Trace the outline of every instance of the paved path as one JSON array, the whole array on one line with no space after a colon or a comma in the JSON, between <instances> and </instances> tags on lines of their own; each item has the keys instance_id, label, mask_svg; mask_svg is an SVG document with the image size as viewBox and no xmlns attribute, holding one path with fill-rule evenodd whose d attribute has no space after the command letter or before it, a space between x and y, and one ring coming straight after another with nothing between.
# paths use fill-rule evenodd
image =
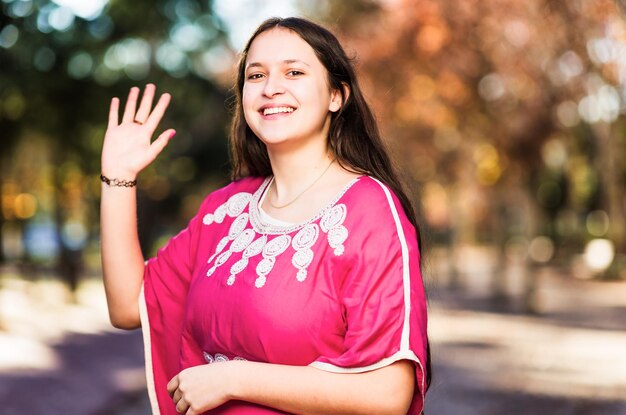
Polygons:
<instances>
[{"instance_id":1,"label":"paved path","mask_svg":"<svg viewBox=\"0 0 626 415\"><path fill-rule=\"evenodd\" d=\"M563 415L626 415L626 282L604 283L578 280L551 272L542 272L536 300L542 314L537 317L517 314L488 301L482 291L463 280L456 290L430 289L431 313L430 334L433 345L435 376L428 398L427 413L438 415L486 415L544 413ZM83 284L74 304L67 304L62 286L52 281L32 283L4 277L0 282L0 399L3 415L23 414L70 415L136 415L149 413L143 370L143 348L140 333L114 330L108 324L101 285L96 280Z\"/></svg>"},{"instance_id":2,"label":"paved path","mask_svg":"<svg viewBox=\"0 0 626 415\"><path fill-rule=\"evenodd\" d=\"M109 325L102 286L96 280L82 285L75 303L66 303L67 293L61 284L51 280L34 283L11 278L1 278L0 284L0 412L4 415L73 415L100 415L110 414L112 409L126 406L137 396L141 396L145 388L142 339L139 331L129 332L114 329Z\"/></svg>"}]
</instances>

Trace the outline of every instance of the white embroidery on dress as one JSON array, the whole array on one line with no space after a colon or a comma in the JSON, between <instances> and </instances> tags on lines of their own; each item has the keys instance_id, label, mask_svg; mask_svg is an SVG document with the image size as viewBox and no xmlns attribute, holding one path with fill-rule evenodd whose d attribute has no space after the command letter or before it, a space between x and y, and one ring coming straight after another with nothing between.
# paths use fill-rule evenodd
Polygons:
<instances>
[{"instance_id":1,"label":"white embroidery on dress","mask_svg":"<svg viewBox=\"0 0 626 415\"><path fill-rule=\"evenodd\" d=\"M214 264L207 272L206 276L211 276L219 266L223 265L230 257L233 252L240 252L244 250L254 237L254 232L252 229L244 230L248 222L248 213L243 213L235 219L231 225L228 236L223 238L218 245L214 254L209 258L208 263L212 262L213 258L217 257ZM222 252L229 240L234 240L228 250L224 252Z\"/></svg>"},{"instance_id":2,"label":"white embroidery on dress","mask_svg":"<svg viewBox=\"0 0 626 415\"><path fill-rule=\"evenodd\" d=\"M217 246L214 254L208 259L207 263L211 263L216 256L221 253L226 246L229 240L229 238L227 237L223 237L220 241Z\"/></svg>"},{"instance_id":3,"label":"white embroidery on dress","mask_svg":"<svg viewBox=\"0 0 626 415\"><path fill-rule=\"evenodd\" d=\"M255 236L255 232L251 229L246 229L240 233L235 239L231 245L230 250L233 252L241 252L245 250L253 240Z\"/></svg>"},{"instance_id":4,"label":"white embroidery on dress","mask_svg":"<svg viewBox=\"0 0 626 415\"><path fill-rule=\"evenodd\" d=\"M230 285L234 284L235 280L237 274L241 272L247 267L250 257L257 255L262 252L267 240L267 236L263 235L252 243L248 245L243 252L242 258L234 263L231 267L230 271L230 275L227 281L227 284ZM244 233L249 231L252 235L253 238L255 234L252 229L247 229Z\"/></svg>"},{"instance_id":5,"label":"white embroidery on dress","mask_svg":"<svg viewBox=\"0 0 626 415\"><path fill-rule=\"evenodd\" d=\"M217 353L213 356L205 351L203 354L204 359L208 365L209 364L223 362L225 362L231 360L226 355L219 353ZM232 360L242 361L246 361L246 359L242 357L238 356L234 356Z\"/></svg>"},{"instance_id":6,"label":"white embroidery on dress","mask_svg":"<svg viewBox=\"0 0 626 415\"><path fill-rule=\"evenodd\" d=\"M244 252L243 256L247 258L260 254L263 250L267 241L267 235L263 235L247 247L244 251Z\"/></svg>"},{"instance_id":7,"label":"white embroidery on dress","mask_svg":"<svg viewBox=\"0 0 626 415\"><path fill-rule=\"evenodd\" d=\"M243 192L234 195L230 197L226 204L227 208L227 214L232 217L240 215L248 204L252 198L252 194Z\"/></svg>"},{"instance_id":8,"label":"white embroidery on dress","mask_svg":"<svg viewBox=\"0 0 626 415\"><path fill-rule=\"evenodd\" d=\"M345 248L343 244L346 240L348 236L348 230L342 225L347 215L347 210L345 204L339 204L334 206L324 214L320 222L320 226L325 233L326 231L329 245L334 249L334 254L338 256L343 254Z\"/></svg>"},{"instance_id":9,"label":"white embroidery on dress","mask_svg":"<svg viewBox=\"0 0 626 415\"><path fill-rule=\"evenodd\" d=\"M296 278L300 283L307 279L307 269L313 261L314 257L313 245L317 242L321 230L327 234L327 240L335 255L343 255L345 248L344 244L348 237L348 230L343 224L347 214L346 204L335 204L358 179L357 177L343 189L334 200L308 221L300 224L285 226L267 224L261 221L258 204L270 181L267 177L254 194L241 192L232 196L212 213L206 214L203 218L203 224L222 223L227 216L236 218L231 224L227 235L221 239L207 263L213 263L206 275L211 276L217 268L223 265L236 253L243 252L241 257L230 266L229 275L226 282L229 286L235 283L237 275L247 268L252 257L262 254L262 258L256 266L256 274L255 287L260 288L266 284L268 275L273 269L277 259L291 245L294 251L291 260L292 265L297 269ZM268 235L279 235L269 241ZM289 234L298 231L292 238ZM249 223L252 227L246 229ZM262 235L255 240L256 235ZM248 206L248 213L244 212ZM319 220L319 224L313 223Z\"/></svg>"},{"instance_id":10,"label":"white embroidery on dress","mask_svg":"<svg viewBox=\"0 0 626 415\"><path fill-rule=\"evenodd\" d=\"M229 239L234 240L245 228L248 222L248 213L244 213L236 217L236 218L231 225L228 235Z\"/></svg>"},{"instance_id":11,"label":"white embroidery on dress","mask_svg":"<svg viewBox=\"0 0 626 415\"><path fill-rule=\"evenodd\" d=\"M346 214L346 206L343 204L337 204L330 209L325 213L320 221L320 225L323 231L327 232L334 227L340 225L345 220Z\"/></svg>"},{"instance_id":12,"label":"white embroidery on dress","mask_svg":"<svg viewBox=\"0 0 626 415\"><path fill-rule=\"evenodd\" d=\"M348 236L348 230L344 226L340 225L331 229L328 233L328 240L329 244L334 250L334 254L338 256L342 255L345 249L343 244L346 240Z\"/></svg>"},{"instance_id":13,"label":"white embroidery on dress","mask_svg":"<svg viewBox=\"0 0 626 415\"><path fill-rule=\"evenodd\" d=\"M307 274L307 268L313 260L314 254L310 248L313 246L317 239L319 234L319 228L317 224L308 224L298 232L294 237L292 241L292 246L295 252L292 258L292 263L298 270L296 277L299 282L303 282L306 278Z\"/></svg>"},{"instance_id":14,"label":"white embroidery on dress","mask_svg":"<svg viewBox=\"0 0 626 415\"><path fill-rule=\"evenodd\" d=\"M258 276L255 282L255 286L259 288L263 287L267 280L266 276L272 269L276 261L276 257L285 251L291 243L291 238L289 235L283 234L267 242L263 248L262 252L263 260L261 260L257 266L256 271Z\"/></svg>"},{"instance_id":15,"label":"white embroidery on dress","mask_svg":"<svg viewBox=\"0 0 626 415\"><path fill-rule=\"evenodd\" d=\"M213 218L216 223L222 223L225 218L227 212L226 208L226 204L222 204L224 205L219 206L216 210Z\"/></svg>"},{"instance_id":16,"label":"white embroidery on dress","mask_svg":"<svg viewBox=\"0 0 626 415\"><path fill-rule=\"evenodd\" d=\"M251 229L245 229L233 242L229 250L232 252L240 252L245 250L249 245L252 241L255 236L255 232ZM227 285L231 285L235 282L236 274L244 270L247 265L248 260L244 257L231 266L230 275L227 281Z\"/></svg>"},{"instance_id":17,"label":"white embroidery on dress","mask_svg":"<svg viewBox=\"0 0 626 415\"><path fill-rule=\"evenodd\" d=\"M231 217L235 217L241 214L252 198L252 194L244 192L240 192L232 196L224 203L217 208L214 213L208 213L203 218L203 223L206 225L210 225L215 222L218 223L222 223L226 215Z\"/></svg>"}]
</instances>

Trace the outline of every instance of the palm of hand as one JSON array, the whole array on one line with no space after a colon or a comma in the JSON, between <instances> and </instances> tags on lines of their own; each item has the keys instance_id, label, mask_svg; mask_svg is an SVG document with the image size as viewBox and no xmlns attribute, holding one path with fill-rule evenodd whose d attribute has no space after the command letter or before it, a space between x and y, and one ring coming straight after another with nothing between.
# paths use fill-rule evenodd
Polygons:
<instances>
[{"instance_id":1,"label":"palm of hand","mask_svg":"<svg viewBox=\"0 0 626 415\"><path fill-rule=\"evenodd\" d=\"M118 121L119 103L119 98L112 98L108 124L104 140L102 152L102 170L103 174L122 179L133 179L137 174L154 160L167 144L169 140L175 133L173 129L166 130L151 144L151 138L165 112L170 100L170 94L163 94L153 110L152 105L155 89L155 85L149 84L146 88L139 107L136 110L139 88L131 88L121 122Z\"/></svg>"}]
</instances>

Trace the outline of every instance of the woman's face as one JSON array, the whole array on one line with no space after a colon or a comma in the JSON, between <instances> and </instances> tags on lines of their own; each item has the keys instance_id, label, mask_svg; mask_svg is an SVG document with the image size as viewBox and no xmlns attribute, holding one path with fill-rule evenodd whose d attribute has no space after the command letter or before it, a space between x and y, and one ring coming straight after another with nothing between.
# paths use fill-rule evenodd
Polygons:
<instances>
[{"instance_id":1,"label":"woman's face","mask_svg":"<svg viewBox=\"0 0 626 415\"><path fill-rule=\"evenodd\" d=\"M251 130L269 147L287 143L296 144L312 140L326 140L330 118L330 113L339 110L341 103L339 91L331 91L329 87L327 71L315 54L314 50L296 33L284 28L274 28L258 35L249 48L245 69L245 78L242 97L243 108L246 121Z\"/></svg>"}]
</instances>

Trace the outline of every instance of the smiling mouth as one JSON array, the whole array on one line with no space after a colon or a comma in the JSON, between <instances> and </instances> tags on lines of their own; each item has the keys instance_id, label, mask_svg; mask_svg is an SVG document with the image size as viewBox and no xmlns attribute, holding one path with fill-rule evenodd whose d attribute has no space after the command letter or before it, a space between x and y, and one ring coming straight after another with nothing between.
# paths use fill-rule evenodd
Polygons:
<instances>
[{"instance_id":1,"label":"smiling mouth","mask_svg":"<svg viewBox=\"0 0 626 415\"><path fill-rule=\"evenodd\" d=\"M291 107L269 107L263 109L262 112L263 115L271 115L281 113L291 113L295 111L295 108Z\"/></svg>"}]
</instances>

